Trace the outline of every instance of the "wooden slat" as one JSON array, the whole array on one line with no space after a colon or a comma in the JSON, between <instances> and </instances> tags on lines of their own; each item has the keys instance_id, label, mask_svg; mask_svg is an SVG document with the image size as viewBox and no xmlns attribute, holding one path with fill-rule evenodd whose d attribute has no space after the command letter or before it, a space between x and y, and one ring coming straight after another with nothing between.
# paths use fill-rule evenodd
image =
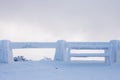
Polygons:
<instances>
[{"instance_id":1,"label":"wooden slat","mask_svg":"<svg viewBox=\"0 0 120 80\"><path fill-rule=\"evenodd\" d=\"M110 45L108 42L67 42L67 47L68 47L72 49L108 49Z\"/></svg>"},{"instance_id":2,"label":"wooden slat","mask_svg":"<svg viewBox=\"0 0 120 80\"><path fill-rule=\"evenodd\" d=\"M94 54L82 53L79 54L73 53L69 55L71 56L69 57L101 57L110 56L107 54L99 53L95 54L97 53Z\"/></svg>"},{"instance_id":3,"label":"wooden slat","mask_svg":"<svg viewBox=\"0 0 120 80\"><path fill-rule=\"evenodd\" d=\"M54 42L12 42L12 48L15 49L28 48L55 48L56 47L56 43Z\"/></svg>"}]
</instances>

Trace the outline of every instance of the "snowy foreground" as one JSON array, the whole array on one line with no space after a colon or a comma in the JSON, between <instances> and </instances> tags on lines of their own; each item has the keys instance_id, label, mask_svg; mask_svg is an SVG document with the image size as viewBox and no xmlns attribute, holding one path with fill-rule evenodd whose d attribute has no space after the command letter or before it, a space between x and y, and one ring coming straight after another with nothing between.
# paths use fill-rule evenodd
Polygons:
<instances>
[{"instance_id":1,"label":"snowy foreground","mask_svg":"<svg viewBox=\"0 0 120 80\"><path fill-rule=\"evenodd\" d=\"M39 62L35 61L37 62L18 62L10 64L6 64L0 63L0 80L120 80L120 65L116 64L110 65L112 66L108 65L96 64L97 65L93 64L86 64L70 63L59 62L49 61L37 61Z\"/></svg>"}]
</instances>

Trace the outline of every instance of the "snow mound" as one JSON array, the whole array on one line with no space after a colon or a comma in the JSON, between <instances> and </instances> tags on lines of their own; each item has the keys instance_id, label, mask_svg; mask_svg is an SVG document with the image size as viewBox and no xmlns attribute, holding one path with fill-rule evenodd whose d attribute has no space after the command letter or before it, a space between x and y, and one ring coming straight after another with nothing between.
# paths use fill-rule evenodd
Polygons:
<instances>
[{"instance_id":1,"label":"snow mound","mask_svg":"<svg viewBox=\"0 0 120 80\"><path fill-rule=\"evenodd\" d=\"M112 66L108 65L96 64L97 65L91 64L92 65L88 64L82 64L70 63L60 62L50 61L46 61L42 60L44 61L38 61L32 62L34 61L21 62L17 62L10 64L5 64L1 63L0 66L0 80L120 80L120 75L119 77L120 71L120 65L118 64L110 65Z\"/></svg>"}]
</instances>

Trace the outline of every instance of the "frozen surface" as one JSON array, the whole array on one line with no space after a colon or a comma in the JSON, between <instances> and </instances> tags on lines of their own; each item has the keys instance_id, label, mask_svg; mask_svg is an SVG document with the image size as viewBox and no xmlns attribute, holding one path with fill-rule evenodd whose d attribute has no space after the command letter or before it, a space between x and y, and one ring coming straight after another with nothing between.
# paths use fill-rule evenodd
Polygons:
<instances>
[{"instance_id":1,"label":"frozen surface","mask_svg":"<svg viewBox=\"0 0 120 80\"><path fill-rule=\"evenodd\" d=\"M10 64L8 64L0 63L0 80L120 80L120 75L119 77L120 71L120 64L107 65L97 64L87 64L71 63L58 62L52 61L39 61L37 62L18 62Z\"/></svg>"}]
</instances>

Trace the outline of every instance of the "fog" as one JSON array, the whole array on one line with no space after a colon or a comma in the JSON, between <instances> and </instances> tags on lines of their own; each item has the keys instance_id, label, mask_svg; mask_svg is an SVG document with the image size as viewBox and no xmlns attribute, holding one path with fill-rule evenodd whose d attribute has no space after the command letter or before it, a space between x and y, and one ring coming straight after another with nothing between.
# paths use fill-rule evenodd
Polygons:
<instances>
[{"instance_id":1,"label":"fog","mask_svg":"<svg viewBox=\"0 0 120 80\"><path fill-rule=\"evenodd\" d=\"M41 42L54 42L58 40L75 41L105 41L116 40L116 39L120 40L120 0L0 0L0 40L6 39L9 40L16 42L36 42L34 41ZM34 59L39 58L38 55L39 51L33 55L34 54L29 54L29 50L23 51L15 50L14 53L21 53L17 55L19 55L26 54L23 56L34 57ZM41 53L45 53L47 51L42 51L40 50ZM52 53L55 51L51 51ZM35 50L32 51L35 52ZM13 54L16 55L18 54Z\"/></svg>"},{"instance_id":2,"label":"fog","mask_svg":"<svg viewBox=\"0 0 120 80\"><path fill-rule=\"evenodd\" d=\"M44 41L56 41L60 39L66 40L69 41L108 41L114 39L120 39L120 14L120 1L118 0L0 0L0 40L5 39L13 41Z\"/></svg>"}]
</instances>

